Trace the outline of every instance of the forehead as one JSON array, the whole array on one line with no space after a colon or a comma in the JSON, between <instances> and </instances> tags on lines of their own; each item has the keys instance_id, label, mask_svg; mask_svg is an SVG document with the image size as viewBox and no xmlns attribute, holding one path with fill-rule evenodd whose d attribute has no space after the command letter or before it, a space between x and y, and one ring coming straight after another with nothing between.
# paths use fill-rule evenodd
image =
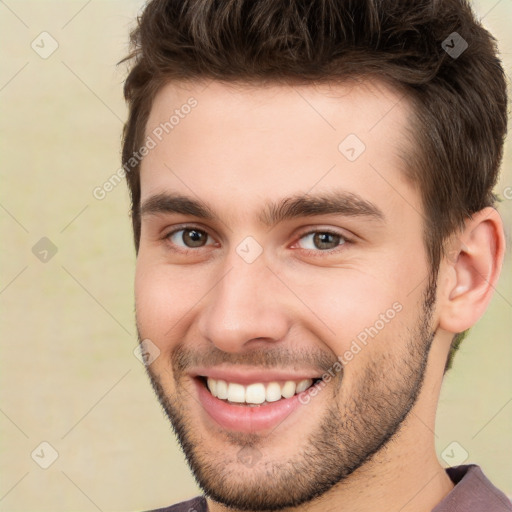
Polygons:
<instances>
[{"instance_id":1,"label":"forehead","mask_svg":"<svg viewBox=\"0 0 512 512\"><path fill-rule=\"evenodd\" d=\"M249 208L252 202L310 191L323 192L341 187L349 193L372 196L386 202L397 200L390 195L392 191L415 196L415 192L405 178L403 154L411 150L411 137L409 124L410 104L402 93L382 81L366 79L319 85L257 85L225 83L214 81L171 83L162 88L155 98L146 127L146 136L155 140L155 146L143 160L141 168L141 199L170 190L208 198L227 208L225 202L227 193L233 201L233 209L243 203ZM410 201L418 203L417 197L410 197Z\"/></svg>"},{"instance_id":2,"label":"forehead","mask_svg":"<svg viewBox=\"0 0 512 512\"><path fill-rule=\"evenodd\" d=\"M277 130L281 127L292 124L295 119L307 120L311 124L320 126L325 130L336 131L347 128L347 123L362 133L375 130L386 117L387 125L402 125L406 120L411 106L404 91L379 78L369 76L362 78L353 78L338 82L329 82L316 84L223 82L213 80L175 81L163 86L154 98L149 118L146 127L147 132L160 123L168 122L173 113L180 114L180 108L187 112L179 116L182 121L191 113L195 119L199 118L209 126L218 126L227 122L250 124L255 129ZM193 107L190 112L186 105L195 99L199 108ZM173 131L180 123L173 123ZM282 113L288 114L282 117Z\"/></svg>"}]
</instances>

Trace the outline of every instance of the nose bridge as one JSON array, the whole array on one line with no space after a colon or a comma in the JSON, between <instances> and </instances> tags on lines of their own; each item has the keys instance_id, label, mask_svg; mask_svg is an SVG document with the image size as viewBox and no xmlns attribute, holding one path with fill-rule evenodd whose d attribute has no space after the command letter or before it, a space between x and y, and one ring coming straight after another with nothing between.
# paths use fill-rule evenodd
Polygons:
<instances>
[{"instance_id":1,"label":"nose bridge","mask_svg":"<svg viewBox=\"0 0 512 512\"><path fill-rule=\"evenodd\" d=\"M250 263L237 253L234 250L225 263L223 270L208 296L207 305L201 310L199 324L201 334L220 349L227 352L237 352L243 349L244 344L256 338L264 338L269 341L283 339L289 327L289 322L286 307L280 299L276 278L267 266L265 259L262 255Z\"/></svg>"}]
</instances>

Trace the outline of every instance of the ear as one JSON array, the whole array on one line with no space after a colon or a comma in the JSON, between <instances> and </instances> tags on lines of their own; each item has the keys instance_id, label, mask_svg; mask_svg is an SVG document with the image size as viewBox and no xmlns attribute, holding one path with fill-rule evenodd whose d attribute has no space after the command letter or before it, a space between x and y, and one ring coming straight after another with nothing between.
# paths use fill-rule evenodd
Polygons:
<instances>
[{"instance_id":1,"label":"ear","mask_svg":"<svg viewBox=\"0 0 512 512\"><path fill-rule=\"evenodd\" d=\"M464 229L455 237L451 240L447 253L441 264L438 284L439 316L439 326L449 332L456 333L462 332L474 325L485 311L492 297L500 272L503 261L505 248L505 239L502 221L498 212L494 208L488 207L479 211L466 221Z\"/></svg>"}]
</instances>

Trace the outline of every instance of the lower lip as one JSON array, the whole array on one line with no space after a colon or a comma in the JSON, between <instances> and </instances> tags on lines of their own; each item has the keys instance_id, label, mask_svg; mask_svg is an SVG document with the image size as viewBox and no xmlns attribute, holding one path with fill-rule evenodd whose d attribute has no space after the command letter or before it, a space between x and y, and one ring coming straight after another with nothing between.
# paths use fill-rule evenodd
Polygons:
<instances>
[{"instance_id":1,"label":"lower lip","mask_svg":"<svg viewBox=\"0 0 512 512\"><path fill-rule=\"evenodd\" d=\"M278 401L259 406L234 405L213 396L199 379L194 379L197 388L199 399L204 409L215 422L225 429L242 432L256 432L275 428L279 425L294 411L301 406L300 402L297 394L290 398L284 398Z\"/></svg>"}]
</instances>

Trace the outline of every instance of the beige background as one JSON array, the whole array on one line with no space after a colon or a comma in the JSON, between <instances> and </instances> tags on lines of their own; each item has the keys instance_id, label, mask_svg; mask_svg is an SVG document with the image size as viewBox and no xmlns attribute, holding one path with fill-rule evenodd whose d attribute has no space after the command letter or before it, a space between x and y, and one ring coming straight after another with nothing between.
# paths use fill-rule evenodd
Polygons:
<instances>
[{"instance_id":1,"label":"beige background","mask_svg":"<svg viewBox=\"0 0 512 512\"><path fill-rule=\"evenodd\" d=\"M128 195L124 182L100 202L91 193L119 168L120 132L126 112L121 92L124 69L114 65L125 54L128 33L142 1L10 1L0 2L0 35L1 43L0 96L1 164L0 219L2 234L0 301L2 317L0 431L1 441L0 510L19 511L113 510L132 511L169 504L199 493L146 379L143 367L132 353L136 344L133 311L133 285L134 257L128 213ZM480 463L491 480L512 496L512 350L510 331L512 326L511 265L509 250L505 270L489 310L464 343L453 370L445 380L438 417L437 446L440 457L445 449L457 459L466 450L470 461ZM509 78L512 64L512 1L479 1L474 7L486 26L497 36ZM58 253L42 263L31 250L42 237L50 238ZM512 185L510 139L499 192ZM60 46L50 57L43 59L30 46L34 39L40 53L51 49L49 36L37 36L45 30ZM506 223L509 246L512 200L504 200L500 208ZM58 453L58 459L46 470L34 462L49 462L52 449L39 444L47 441Z\"/></svg>"}]
</instances>

